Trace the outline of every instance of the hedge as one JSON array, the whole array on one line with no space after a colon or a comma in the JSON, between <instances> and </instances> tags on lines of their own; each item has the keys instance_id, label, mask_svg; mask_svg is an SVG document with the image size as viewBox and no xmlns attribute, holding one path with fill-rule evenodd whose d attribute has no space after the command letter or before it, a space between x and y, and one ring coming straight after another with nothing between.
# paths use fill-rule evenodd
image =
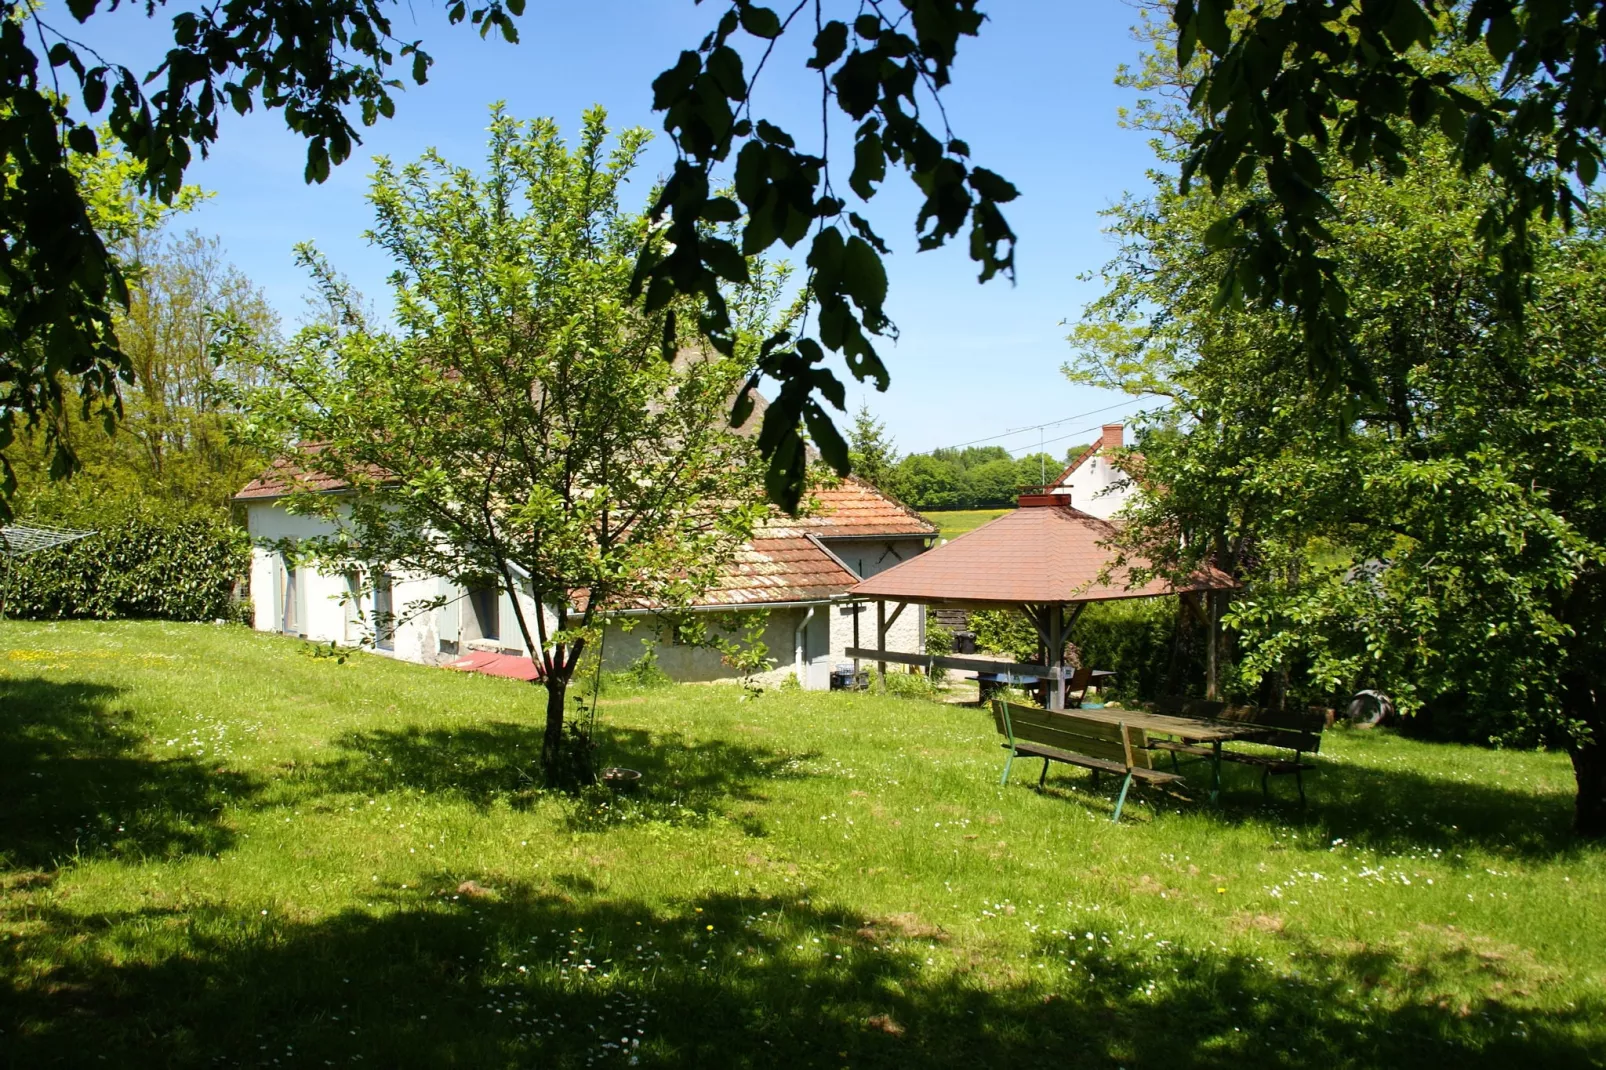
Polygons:
<instances>
[{"instance_id":1,"label":"hedge","mask_svg":"<svg viewBox=\"0 0 1606 1070\"><path fill-rule=\"evenodd\" d=\"M1202 689L1204 677L1204 649L1202 630L1185 628L1177 598L1143 598L1089 604L1071 631L1081 664L1117 673L1106 690L1109 697L1130 701L1151 701L1171 692L1194 694ZM1027 662L1036 662L1039 638L1030 623L1014 610L981 611L971 615L971 625L982 647Z\"/></svg>"},{"instance_id":2,"label":"hedge","mask_svg":"<svg viewBox=\"0 0 1606 1070\"><path fill-rule=\"evenodd\" d=\"M74 543L12 559L5 580L5 616L18 619L151 618L181 621L240 620L245 608L233 598L237 582L247 574L252 556L247 533L215 514L169 510L142 505L90 515L32 518L34 524L96 529L97 534Z\"/></svg>"}]
</instances>

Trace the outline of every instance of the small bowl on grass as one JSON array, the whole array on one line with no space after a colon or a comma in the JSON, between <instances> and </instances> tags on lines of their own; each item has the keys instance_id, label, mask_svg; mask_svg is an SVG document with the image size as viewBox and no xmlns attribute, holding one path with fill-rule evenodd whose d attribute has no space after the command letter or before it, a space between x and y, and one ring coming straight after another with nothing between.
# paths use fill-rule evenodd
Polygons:
<instances>
[{"instance_id":1,"label":"small bowl on grass","mask_svg":"<svg viewBox=\"0 0 1606 1070\"><path fill-rule=\"evenodd\" d=\"M615 792L629 792L634 791L643 776L640 771L619 767L609 767L602 770L600 776L601 782Z\"/></svg>"}]
</instances>

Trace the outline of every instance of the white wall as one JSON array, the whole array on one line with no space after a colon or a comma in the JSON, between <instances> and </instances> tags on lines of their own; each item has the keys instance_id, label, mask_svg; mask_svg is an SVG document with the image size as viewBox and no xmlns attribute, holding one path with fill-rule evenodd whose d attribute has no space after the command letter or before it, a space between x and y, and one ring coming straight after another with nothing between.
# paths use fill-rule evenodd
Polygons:
<instances>
[{"instance_id":1,"label":"white wall","mask_svg":"<svg viewBox=\"0 0 1606 1070\"><path fill-rule=\"evenodd\" d=\"M1078 466L1064 484L1054 489L1052 493L1070 496L1070 504L1077 509L1103 519L1110 519L1125 504L1131 493L1130 478L1103 455L1096 454Z\"/></svg>"},{"instance_id":2,"label":"white wall","mask_svg":"<svg viewBox=\"0 0 1606 1070\"><path fill-rule=\"evenodd\" d=\"M886 649L906 653L924 653L925 621L925 606L910 603L887 630ZM854 645L853 634L855 605L842 604L831 607L832 656L837 661L850 660L845 650ZM874 649L877 645L877 615L875 602L857 603L859 638L859 647ZM897 609L898 602L887 602L885 615L890 618Z\"/></svg>"},{"instance_id":3,"label":"white wall","mask_svg":"<svg viewBox=\"0 0 1606 1070\"><path fill-rule=\"evenodd\" d=\"M863 579L870 577L917 556L925 550L927 539L920 537L907 538L855 538L821 539L823 545Z\"/></svg>"},{"instance_id":4,"label":"white wall","mask_svg":"<svg viewBox=\"0 0 1606 1070\"><path fill-rule=\"evenodd\" d=\"M431 665L481 648L528 656L509 594L500 593L499 635L495 640L469 639L465 634L466 607L462 587L435 576L397 575L392 578L392 610L400 621L384 654ZM772 608L762 637L774 667L757 675L760 681L775 685L794 673L802 684L825 679L836 664L848 660L845 650L853 644L853 615L845 604L818 604L808 626L805 658L797 658L797 631L809 609L795 605ZM335 533L337 525L327 520L289 514L279 502L269 500L247 505L247 526L254 543L250 583L257 630L283 631L284 564L277 553L261 543L287 539L301 540ZM374 622L374 593L364 592L357 604L362 621L355 631L348 626L347 577L303 566L297 573L299 615L294 632L312 641L346 643L371 633ZM924 538L828 541L828 547L863 576L872 575L924 551ZM686 681L735 680L741 674L723 662L717 651L657 640L660 667L674 679ZM618 622L606 626L605 669L619 672L643 654L643 641L655 638L650 617L627 633ZM924 652L925 607L910 604L888 632L888 649L911 653ZM875 606L866 603L860 610L860 644L872 648L876 642ZM533 630L537 606L523 589L518 597ZM418 613L417 604L444 597L443 607ZM549 632L556 627L555 613L542 606Z\"/></svg>"},{"instance_id":5,"label":"white wall","mask_svg":"<svg viewBox=\"0 0 1606 1070\"><path fill-rule=\"evenodd\" d=\"M435 576L401 573L391 576L391 606L398 623L390 636L376 646L378 651L405 660L431 664L457 656L451 646L466 654L471 645L460 641L462 588ZM314 538L336 533L336 523L324 519L290 514L279 502L269 500L247 505L247 528L254 544L250 583L255 628L264 631L283 631L287 567L280 553L263 543ZM355 643L371 636L376 623L374 591L364 592L354 605L347 596L349 582L344 575L301 566L295 576L298 612L293 633L315 642ZM500 635L495 642L474 641L472 647L528 655L509 594L500 593ZM527 591L520 591L520 602L534 631L536 604ZM446 597L446 606L425 609L426 602ZM554 626L554 614L544 609L549 629Z\"/></svg>"},{"instance_id":6,"label":"white wall","mask_svg":"<svg viewBox=\"0 0 1606 1070\"><path fill-rule=\"evenodd\" d=\"M630 632L617 620L606 625L603 655L606 671L623 671L644 653L648 643L655 643L659 667L673 679L685 682L707 682L739 679L741 674L723 661L717 650L671 642L666 630L656 630L654 617L637 617ZM796 660L796 631L808 612L806 607L784 606L770 609L761 638L774 667L754 675L760 683L777 684L795 671L802 681L803 673ZM823 649L826 633L825 614L829 606L817 606L809 629L820 649L816 657L830 657ZM725 638L740 639L742 634L723 631Z\"/></svg>"}]
</instances>

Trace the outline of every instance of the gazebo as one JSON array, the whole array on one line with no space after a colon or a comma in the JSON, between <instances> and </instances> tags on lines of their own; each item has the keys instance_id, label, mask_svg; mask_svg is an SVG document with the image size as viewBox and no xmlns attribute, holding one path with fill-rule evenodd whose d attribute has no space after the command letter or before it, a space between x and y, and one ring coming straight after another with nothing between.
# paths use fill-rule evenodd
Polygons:
<instances>
[{"instance_id":1,"label":"gazebo","mask_svg":"<svg viewBox=\"0 0 1606 1070\"><path fill-rule=\"evenodd\" d=\"M1115 566L1111 542L1117 526L1069 506L1064 495L1030 494L1019 497L1017 510L861 582L848 593L851 599L876 602L876 647L860 647L857 616L851 657L876 661L884 674L887 662L1035 676L1049 680L1047 708L1064 709L1066 685L1065 646L1076 621L1089 602L1177 595L1199 607L1200 593L1238 586L1230 576L1214 568L1201 571L1179 584L1157 577L1133 586L1128 567ZM1036 628L1049 664L1035 665L961 656L903 654L885 649L886 631L909 604L975 609L1018 609Z\"/></svg>"}]
</instances>

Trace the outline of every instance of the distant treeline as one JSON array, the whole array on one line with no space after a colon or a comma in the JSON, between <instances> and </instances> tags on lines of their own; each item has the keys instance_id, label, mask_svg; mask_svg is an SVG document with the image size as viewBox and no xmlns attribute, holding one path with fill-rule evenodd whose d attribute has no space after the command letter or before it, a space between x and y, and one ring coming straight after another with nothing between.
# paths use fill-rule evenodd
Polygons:
<instances>
[{"instance_id":1,"label":"distant treeline","mask_svg":"<svg viewBox=\"0 0 1606 1070\"><path fill-rule=\"evenodd\" d=\"M1044 453L1015 458L1000 446L974 446L961 449L946 448L905 456L892 467L888 490L905 503L920 509L957 509L1012 506L1021 488L1053 481L1068 463L1066 459Z\"/></svg>"},{"instance_id":2,"label":"distant treeline","mask_svg":"<svg viewBox=\"0 0 1606 1070\"><path fill-rule=\"evenodd\" d=\"M900 457L880 421L875 420L867 407L862 407L856 415L850 442L854 474L918 509L962 509L1012 506L1021 488L1054 481L1068 463L1086 447L1082 444L1071 447L1063 458L1040 452L1016 459L1003 447L994 445L939 449Z\"/></svg>"}]
</instances>

